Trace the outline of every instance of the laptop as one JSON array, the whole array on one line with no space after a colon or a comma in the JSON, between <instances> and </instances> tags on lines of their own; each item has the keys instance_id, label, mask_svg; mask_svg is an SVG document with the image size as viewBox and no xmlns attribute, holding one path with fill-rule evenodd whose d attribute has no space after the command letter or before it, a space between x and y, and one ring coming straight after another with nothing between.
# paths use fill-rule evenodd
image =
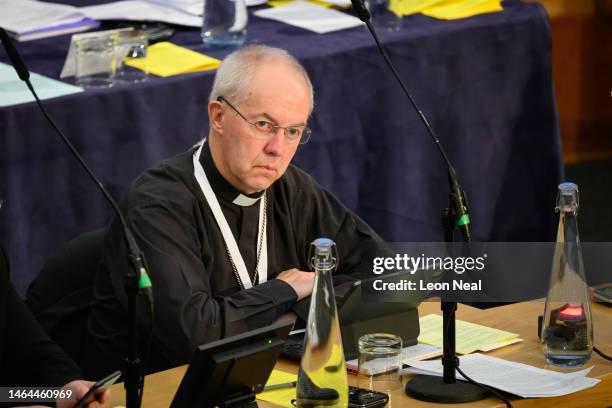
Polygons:
<instances>
[{"instance_id":1,"label":"laptop","mask_svg":"<svg viewBox=\"0 0 612 408\"><path fill-rule=\"evenodd\" d=\"M389 280L397 280L400 274L388 274L369 279L344 283L334 288L337 306L345 360L350 360L358 357L358 340L363 334L382 332L395 334L402 338L404 347L416 344L419 333L418 301L400 302L363 302L361 285L376 279ZM299 361L303 353L303 344L305 329L310 300L308 298L300 307L294 309L300 318L285 343L281 356L290 360Z\"/></svg>"}]
</instances>

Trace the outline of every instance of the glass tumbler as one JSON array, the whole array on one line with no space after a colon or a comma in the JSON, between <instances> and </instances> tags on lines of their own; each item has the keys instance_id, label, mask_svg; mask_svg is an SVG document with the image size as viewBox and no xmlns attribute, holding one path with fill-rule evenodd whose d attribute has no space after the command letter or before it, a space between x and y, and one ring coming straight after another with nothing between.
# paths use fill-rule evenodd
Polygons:
<instances>
[{"instance_id":1,"label":"glass tumbler","mask_svg":"<svg viewBox=\"0 0 612 408\"><path fill-rule=\"evenodd\" d=\"M401 374L402 364L402 340L399 336L388 333L373 333L361 336L358 341L359 357L358 361L359 369L359 386L365 388L376 391L387 392L393 391L402 388L402 382Z\"/></svg>"}]
</instances>

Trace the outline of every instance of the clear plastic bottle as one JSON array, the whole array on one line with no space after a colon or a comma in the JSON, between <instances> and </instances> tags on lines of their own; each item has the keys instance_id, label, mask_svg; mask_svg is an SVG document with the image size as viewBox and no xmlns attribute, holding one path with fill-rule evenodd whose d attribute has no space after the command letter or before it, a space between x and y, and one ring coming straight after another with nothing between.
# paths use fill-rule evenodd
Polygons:
<instances>
[{"instance_id":1,"label":"clear plastic bottle","mask_svg":"<svg viewBox=\"0 0 612 408\"><path fill-rule=\"evenodd\" d=\"M332 274L337 265L337 257L335 244L332 240L325 238L319 238L312 243L309 258L316 273L312 294L304 344L304 352L299 369L297 385L297 407L303 408L320 407L348 407L348 383L341 336L333 288Z\"/></svg>"},{"instance_id":2,"label":"clear plastic bottle","mask_svg":"<svg viewBox=\"0 0 612 408\"><path fill-rule=\"evenodd\" d=\"M542 330L543 349L547 362L556 366L569 367L576 367L585 364L591 356L593 345L593 331L588 289L586 281L577 223L577 218L579 206L578 193L578 188L576 184L567 182L559 185L559 192L556 210L560 212L557 240L552 267L549 291L546 300Z\"/></svg>"},{"instance_id":3,"label":"clear plastic bottle","mask_svg":"<svg viewBox=\"0 0 612 408\"><path fill-rule=\"evenodd\" d=\"M247 32L248 15L245 0L204 0L203 11L203 20L201 32L201 37L206 48L211 49L216 49L230 47L238 47L245 43Z\"/></svg>"}]
</instances>

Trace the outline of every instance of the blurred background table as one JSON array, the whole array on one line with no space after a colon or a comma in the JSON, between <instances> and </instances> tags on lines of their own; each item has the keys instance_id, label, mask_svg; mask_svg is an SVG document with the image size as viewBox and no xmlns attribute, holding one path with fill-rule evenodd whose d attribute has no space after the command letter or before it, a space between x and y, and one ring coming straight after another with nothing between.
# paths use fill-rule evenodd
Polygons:
<instances>
[{"instance_id":1,"label":"blurred background table","mask_svg":"<svg viewBox=\"0 0 612 408\"><path fill-rule=\"evenodd\" d=\"M405 17L400 31L380 33L389 53L448 152L470 200L474 239L501 241L545 241L554 239L556 186L561 179L563 171L551 70L551 40L547 16L540 5L506 0L504 11L455 21L436 20L419 14ZM249 15L248 43L262 43L287 49L305 65L315 88L315 110L309 123L313 130L312 141L299 149L294 162L334 193L386 239L393 241L442 241L441 212L448 202L446 175L440 156L380 57L366 28L362 27L321 35ZM22 294L51 252L71 237L106 224L113 213L32 103L0 108L0 198L5 202L0 214L0 240L7 248L13 264L12 280ZM151 77L148 82L80 93L47 101L48 110L116 198L120 198L137 174L164 158L185 150L202 137L207 126L205 106L215 72L201 72L166 78ZM70 35L16 44L31 71L58 78L68 47ZM171 41L203 53L198 29L179 29ZM72 0L63 2L80 5L102 2ZM221 59L228 51L208 53ZM0 61L9 61L2 49Z\"/></svg>"}]
</instances>

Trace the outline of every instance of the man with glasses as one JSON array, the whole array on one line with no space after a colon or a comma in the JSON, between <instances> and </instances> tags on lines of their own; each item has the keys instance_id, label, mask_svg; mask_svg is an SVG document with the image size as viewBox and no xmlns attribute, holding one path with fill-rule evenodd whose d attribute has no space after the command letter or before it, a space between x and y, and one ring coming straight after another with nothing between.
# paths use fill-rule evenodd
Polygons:
<instances>
[{"instance_id":1,"label":"man with glasses","mask_svg":"<svg viewBox=\"0 0 612 408\"><path fill-rule=\"evenodd\" d=\"M260 45L243 48L228 56L217 72L208 103L209 132L207 137L188 151L164 162L140 176L131 187L121 206L149 265L155 300L155 312L152 347L146 365L150 372L187 362L198 345L270 324L293 308L296 302L310 295L314 277L307 258L310 244L317 237L329 237L337 243L340 262L338 273L344 275L368 273L369 264L362 262L363 244L381 240L366 224L305 173L289 164L299 145L307 142L312 134L306 124L313 108L312 85L303 67L285 51ZM126 301L124 286L127 267L126 250L120 224L115 220L110 227L96 280L94 304L88 327L91 338L89 355L95 358L96 364L85 363L83 368L94 367L103 372L121 365L126 345ZM100 367L99 359L109 363L107 368Z\"/></svg>"}]
</instances>

